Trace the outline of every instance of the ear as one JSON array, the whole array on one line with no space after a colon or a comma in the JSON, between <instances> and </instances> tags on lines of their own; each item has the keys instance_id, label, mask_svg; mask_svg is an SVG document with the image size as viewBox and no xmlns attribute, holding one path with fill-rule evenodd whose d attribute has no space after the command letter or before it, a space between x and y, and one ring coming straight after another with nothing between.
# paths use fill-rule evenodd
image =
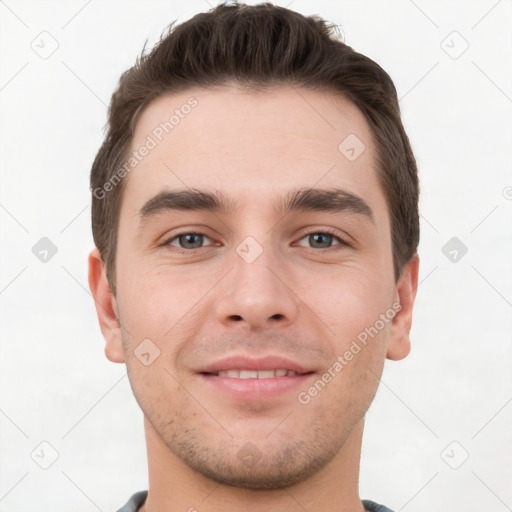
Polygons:
<instances>
[{"instance_id":1,"label":"ear","mask_svg":"<svg viewBox=\"0 0 512 512\"><path fill-rule=\"evenodd\" d=\"M105 353L108 359L113 362L120 363L125 362L122 346L121 330L118 318L118 310L116 300L110 288L106 275L102 258L99 250L96 248L91 251L88 258L89 270L88 278L89 282L89 286L93 296L102 334L106 342Z\"/></svg>"},{"instance_id":2,"label":"ear","mask_svg":"<svg viewBox=\"0 0 512 512\"><path fill-rule=\"evenodd\" d=\"M401 309L397 312L392 321L390 335L390 339L386 356L389 360L399 360L404 358L410 353L410 339L409 335L412 323L412 316L418 281L419 256L415 253L406 265L405 265L401 276L397 283L397 296L396 300L400 303Z\"/></svg>"}]
</instances>

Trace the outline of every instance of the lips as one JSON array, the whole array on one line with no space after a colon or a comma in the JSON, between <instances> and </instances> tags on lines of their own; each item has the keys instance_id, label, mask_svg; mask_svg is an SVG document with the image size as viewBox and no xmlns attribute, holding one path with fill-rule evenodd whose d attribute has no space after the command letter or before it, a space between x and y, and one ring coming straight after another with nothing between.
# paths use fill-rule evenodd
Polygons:
<instances>
[{"instance_id":1,"label":"lips","mask_svg":"<svg viewBox=\"0 0 512 512\"><path fill-rule=\"evenodd\" d=\"M257 358L245 356L233 356L209 364L197 370L197 374L207 393L208 388L212 393L212 400L218 400L221 396L237 402L259 402L276 400L280 397L290 399L312 379L314 378L315 370L308 368L304 365L285 357L277 356L269 356Z\"/></svg>"},{"instance_id":2,"label":"lips","mask_svg":"<svg viewBox=\"0 0 512 512\"><path fill-rule=\"evenodd\" d=\"M270 356L255 358L244 356L232 356L212 363L199 369L198 373L228 377L246 379L257 378L259 379L301 375L313 372L313 370L307 368L301 364L282 356Z\"/></svg>"}]
</instances>

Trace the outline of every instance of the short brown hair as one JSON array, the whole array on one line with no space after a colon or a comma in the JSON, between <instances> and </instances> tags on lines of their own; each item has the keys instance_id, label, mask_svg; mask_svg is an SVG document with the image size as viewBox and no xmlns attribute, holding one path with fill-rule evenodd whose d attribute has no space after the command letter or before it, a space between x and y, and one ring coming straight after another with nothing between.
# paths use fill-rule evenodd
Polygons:
<instances>
[{"instance_id":1,"label":"short brown hair","mask_svg":"<svg viewBox=\"0 0 512 512\"><path fill-rule=\"evenodd\" d=\"M400 277L403 267L416 252L419 241L419 220L418 205L419 187L416 162L401 120L396 90L390 76L373 60L355 51L340 40L336 25L330 25L317 16L304 16L294 11L267 3L252 6L224 3L173 28L174 22L150 53L143 49L134 66L122 75L110 103L106 137L93 163L91 174L92 208L92 226L94 241L102 256L111 289L115 295L115 260L121 199L125 179L106 190L105 184L112 181L127 158L137 121L145 107L156 98L166 93L176 93L195 87L212 87L234 82L246 90L265 90L282 85L291 85L312 90L339 93L355 104L366 117L376 146L377 172L390 212L395 281Z\"/></svg>"}]
</instances>

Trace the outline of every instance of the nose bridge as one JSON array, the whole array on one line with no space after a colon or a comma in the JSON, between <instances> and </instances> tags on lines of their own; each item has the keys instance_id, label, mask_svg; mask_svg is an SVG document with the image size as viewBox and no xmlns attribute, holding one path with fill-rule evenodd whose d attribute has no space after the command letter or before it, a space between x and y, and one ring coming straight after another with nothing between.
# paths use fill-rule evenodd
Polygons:
<instances>
[{"instance_id":1,"label":"nose bridge","mask_svg":"<svg viewBox=\"0 0 512 512\"><path fill-rule=\"evenodd\" d=\"M297 305L293 294L280 278L277 269L282 267L282 263L279 259L279 251L273 247L271 237L267 235L261 235L258 242L254 236L247 236L235 249L232 260L233 269L224 287L223 294L218 303L217 313L219 321L229 324L236 323L246 323L250 329L264 328L277 323L284 325L293 321L297 313Z\"/></svg>"}]
</instances>

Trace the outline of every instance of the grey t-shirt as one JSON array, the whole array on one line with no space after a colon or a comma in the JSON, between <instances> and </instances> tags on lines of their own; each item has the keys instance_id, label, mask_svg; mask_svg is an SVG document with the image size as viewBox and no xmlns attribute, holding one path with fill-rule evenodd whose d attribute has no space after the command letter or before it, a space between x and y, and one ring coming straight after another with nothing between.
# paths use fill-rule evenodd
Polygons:
<instances>
[{"instance_id":1,"label":"grey t-shirt","mask_svg":"<svg viewBox=\"0 0 512 512\"><path fill-rule=\"evenodd\" d=\"M139 509L145 501L147 496L148 491L140 491L131 496L131 497L127 503L120 509L116 512L138 512ZM362 500L363 505L372 512L393 512L392 510L384 506L369 500Z\"/></svg>"}]
</instances>

